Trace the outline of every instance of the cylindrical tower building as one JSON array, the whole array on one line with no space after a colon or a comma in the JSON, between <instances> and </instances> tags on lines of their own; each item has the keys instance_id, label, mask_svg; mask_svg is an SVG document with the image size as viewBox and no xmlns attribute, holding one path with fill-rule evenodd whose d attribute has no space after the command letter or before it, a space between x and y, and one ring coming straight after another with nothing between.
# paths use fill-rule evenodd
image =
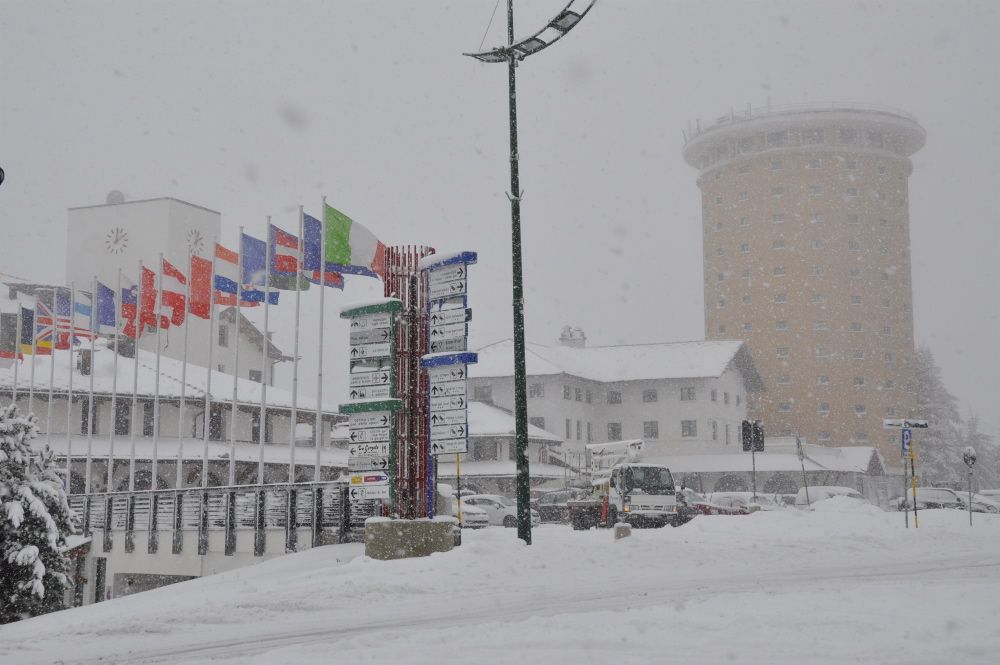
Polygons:
<instances>
[{"instance_id":1,"label":"cylindrical tower building","mask_svg":"<svg viewBox=\"0 0 1000 665\"><path fill-rule=\"evenodd\" d=\"M912 416L915 405L913 325L908 197L909 157L925 143L925 132L912 117L898 111L846 105L824 107L749 109L742 115L729 115L687 136L683 158L699 171L697 182L702 193L705 314L707 339L746 339L767 387L751 404L753 416L763 421L768 435L800 435L809 442L831 445L876 445L888 460L899 456L898 432L883 431L882 418Z\"/></svg>"}]
</instances>

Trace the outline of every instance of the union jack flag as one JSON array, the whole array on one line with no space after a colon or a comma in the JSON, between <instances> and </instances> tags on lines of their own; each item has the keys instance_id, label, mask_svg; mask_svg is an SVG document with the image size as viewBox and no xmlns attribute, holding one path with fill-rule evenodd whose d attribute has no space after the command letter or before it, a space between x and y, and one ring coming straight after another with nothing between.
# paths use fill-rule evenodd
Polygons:
<instances>
[{"instance_id":1,"label":"union jack flag","mask_svg":"<svg viewBox=\"0 0 1000 665\"><path fill-rule=\"evenodd\" d=\"M61 350L68 349L71 338L75 345L82 339L89 339L94 336L94 332L84 327L73 325L69 294L57 291L55 295L56 305L55 317L49 304L40 299L36 300L36 314L35 318L37 347L51 350L55 339L55 348Z\"/></svg>"}]
</instances>

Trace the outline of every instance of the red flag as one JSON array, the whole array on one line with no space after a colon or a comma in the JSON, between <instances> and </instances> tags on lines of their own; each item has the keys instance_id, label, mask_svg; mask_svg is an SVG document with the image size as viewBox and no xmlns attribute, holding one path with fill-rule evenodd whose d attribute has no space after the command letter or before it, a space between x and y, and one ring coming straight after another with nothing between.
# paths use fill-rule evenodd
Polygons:
<instances>
[{"instance_id":1,"label":"red flag","mask_svg":"<svg viewBox=\"0 0 1000 665\"><path fill-rule=\"evenodd\" d=\"M156 308L157 298L155 283L155 272L143 266L141 280L141 302L135 303L136 285L122 291L122 314L126 321L123 333L127 336L133 338L139 337L147 326L155 326L157 322ZM170 318L163 316L159 316L159 323L162 328L168 328L170 324ZM137 330L136 322L137 308L140 322Z\"/></svg>"},{"instance_id":2,"label":"red flag","mask_svg":"<svg viewBox=\"0 0 1000 665\"><path fill-rule=\"evenodd\" d=\"M194 315L207 320L211 314L213 283L211 261L202 257L192 256L190 271L191 278L189 311Z\"/></svg>"},{"instance_id":3,"label":"red flag","mask_svg":"<svg viewBox=\"0 0 1000 665\"><path fill-rule=\"evenodd\" d=\"M185 319L186 305L185 287L187 283L185 275L165 259L162 262L161 287L161 302L162 306L171 310L169 319L170 323L176 326L182 325Z\"/></svg>"}]
</instances>

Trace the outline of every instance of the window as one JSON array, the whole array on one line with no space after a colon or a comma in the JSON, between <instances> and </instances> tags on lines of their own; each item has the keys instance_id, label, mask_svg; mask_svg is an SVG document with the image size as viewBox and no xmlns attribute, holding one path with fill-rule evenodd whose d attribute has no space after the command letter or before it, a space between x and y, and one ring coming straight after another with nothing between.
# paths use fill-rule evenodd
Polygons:
<instances>
[{"instance_id":1,"label":"window","mask_svg":"<svg viewBox=\"0 0 1000 665\"><path fill-rule=\"evenodd\" d=\"M545 417L529 417L529 424L544 430L545 428Z\"/></svg>"},{"instance_id":2,"label":"window","mask_svg":"<svg viewBox=\"0 0 1000 665\"><path fill-rule=\"evenodd\" d=\"M586 439L589 444L593 441L592 430L592 423L588 421L586 424Z\"/></svg>"},{"instance_id":3,"label":"window","mask_svg":"<svg viewBox=\"0 0 1000 665\"><path fill-rule=\"evenodd\" d=\"M745 216L744 216L739 219L739 226L744 227L745 227L749 225L749 218Z\"/></svg>"},{"instance_id":4,"label":"window","mask_svg":"<svg viewBox=\"0 0 1000 665\"><path fill-rule=\"evenodd\" d=\"M262 383L262 372L259 370L250 369L248 372L248 378L252 381Z\"/></svg>"},{"instance_id":5,"label":"window","mask_svg":"<svg viewBox=\"0 0 1000 665\"><path fill-rule=\"evenodd\" d=\"M710 392L710 400L713 402L717 402L717 389L713 388Z\"/></svg>"},{"instance_id":6,"label":"window","mask_svg":"<svg viewBox=\"0 0 1000 665\"><path fill-rule=\"evenodd\" d=\"M143 436L148 437L153 436L154 428L154 411L152 402L145 402L143 405Z\"/></svg>"},{"instance_id":7,"label":"window","mask_svg":"<svg viewBox=\"0 0 1000 665\"><path fill-rule=\"evenodd\" d=\"M809 196L820 196L822 193L822 186L818 185L814 185L809 187Z\"/></svg>"},{"instance_id":8,"label":"window","mask_svg":"<svg viewBox=\"0 0 1000 665\"><path fill-rule=\"evenodd\" d=\"M816 293L812 295L811 299L811 303L815 305L821 305L825 303L825 295Z\"/></svg>"},{"instance_id":9,"label":"window","mask_svg":"<svg viewBox=\"0 0 1000 665\"><path fill-rule=\"evenodd\" d=\"M81 399L81 416L80 433L85 435L89 434L90 422L90 400L88 396ZM98 429L98 420L95 406L95 414L93 435L99 434Z\"/></svg>"},{"instance_id":10,"label":"window","mask_svg":"<svg viewBox=\"0 0 1000 665\"><path fill-rule=\"evenodd\" d=\"M607 396L607 404L622 404L622 396L620 391L608 391Z\"/></svg>"},{"instance_id":11,"label":"window","mask_svg":"<svg viewBox=\"0 0 1000 665\"><path fill-rule=\"evenodd\" d=\"M725 427L725 443L726 445L730 445L730 424L726 422Z\"/></svg>"},{"instance_id":12,"label":"window","mask_svg":"<svg viewBox=\"0 0 1000 665\"><path fill-rule=\"evenodd\" d=\"M753 147L752 138L749 139L745 138L741 142L741 151L744 152L752 151ZM745 163L739 165L737 169L737 173L741 175L749 173L749 164Z\"/></svg>"},{"instance_id":13,"label":"window","mask_svg":"<svg viewBox=\"0 0 1000 665\"><path fill-rule=\"evenodd\" d=\"M723 227L723 223L720 221L715 223L714 228L716 232L721 231Z\"/></svg>"},{"instance_id":14,"label":"window","mask_svg":"<svg viewBox=\"0 0 1000 665\"><path fill-rule=\"evenodd\" d=\"M818 277L824 275L825 271L822 266L815 265L811 267L810 272L811 276Z\"/></svg>"},{"instance_id":15,"label":"window","mask_svg":"<svg viewBox=\"0 0 1000 665\"><path fill-rule=\"evenodd\" d=\"M788 375L780 375L777 380L778 385L791 385L791 380Z\"/></svg>"},{"instance_id":16,"label":"window","mask_svg":"<svg viewBox=\"0 0 1000 665\"><path fill-rule=\"evenodd\" d=\"M212 404L210 409L209 424L209 438L212 440L221 440L223 437L223 409L221 404Z\"/></svg>"},{"instance_id":17,"label":"window","mask_svg":"<svg viewBox=\"0 0 1000 665\"><path fill-rule=\"evenodd\" d=\"M220 324L218 330L218 346L224 348L228 347L229 331L228 325Z\"/></svg>"},{"instance_id":18,"label":"window","mask_svg":"<svg viewBox=\"0 0 1000 665\"><path fill-rule=\"evenodd\" d=\"M865 405L861 404L855 404L854 410L857 416L860 417L864 416L866 413L866 409Z\"/></svg>"},{"instance_id":19,"label":"window","mask_svg":"<svg viewBox=\"0 0 1000 665\"><path fill-rule=\"evenodd\" d=\"M492 402L492 385L480 385L478 386L474 386L473 391L473 400L481 402Z\"/></svg>"},{"instance_id":20,"label":"window","mask_svg":"<svg viewBox=\"0 0 1000 665\"><path fill-rule=\"evenodd\" d=\"M622 439L622 427L621 423L614 422L616 423L608 423L607 427L608 437L608 441L617 441Z\"/></svg>"},{"instance_id":21,"label":"window","mask_svg":"<svg viewBox=\"0 0 1000 665\"><path fill-rule=\"evenodd\" d=\"M895 389L895 383L892 379L887 379L884 383L884 389L889 390L891 390Z\"/></svg>"},{"instance_id":22,"label":"window","mask_svg":"<svg viewBox=\"0 0 1000 665\"><path fill-rule=\"evenodd\" d=\"M645 421L643 424L643 436L647 439L658 439L659 437L658 421Z\"/></svg>"},{"instance_id":23,"label":"window","mask_svg":"<svg viewBox=\"0 0 1000 665\"><path fill-rule=\"evenodd\" d=\"M776 276L783 276L786 274L784 266L775 266L773 270L773 275Z\"/></svg>"},{"instance_id":24,"label":"window","mask_svg":"<svg viewBox=\"0 0 1000 665\"><path fill-rule=\"evenodd\" d=\"M126 435L130 433L131 415L131 403L120 399L115 403L114 430L116 435Z\"/></svg>"},{"instance_id":25,"label":"window","mask_svg":"<svg viewBox=\"0 0 1000 665\"><path fill-rule=\"evenodd\" d=\"M712 441L717 441L718 437L718 425L717 421L713 420L710 422L712 437Z\"/></svg>"},{"instance_id":26,"label":"window","mask_svg":"<svg viewBox=\"0 0 1000 665\"><path fill-rule=\"evenodd\" d=\"M846 192L846 196L849 197L857 197L858 195L858 189L854 187L850 187L852 188L847 188Z\"/></svg>"},{"instance_id":27,"label":"window","mask_svg":"<svg viewBox=\"0 0 1000 665\"><path fill-rule=\"evenodd\" d=\"M885 352L883 355L883 362L886 364L892 364L893 360L893 354L890 352Z\"/></svg>"},{"instance_id":28,"label":"window","mask_svg":"<svg viewBox=\"0 0 1000 665\"><path fill-rule=\"evenodd\" d=\"M770 160L770 170L780 170L783 168L783 164L781 160Z\"/></svg>"},{"instance_id":29,"label":"window","mask_svg":"<svg viewBox=\"0 0 1000 665\"><path fill-rule=\"evenodd\" d=\"M862 296L858 295L851 295L850 299L850 303L853 305L861 305L862 303Z\"/></svg>"},{"instance_id":30,"label":"window","mask_svg":"<svg viewBox=\"0 0 1000 665\"><path fill-rule=\"evenodd\" d=\"M682 387L680 390L680 401L695 401L695 387Z\"/></svg>"},{"instance_id":31,"label":"window","mask_svg":"<svg viewBox=\"0 0 1000 665\"><path fill-rule=\"evenodd\" d=\"M891 406L886 408L886 416L889 417L895 417L896 413L895 407L891 407Z\"/></svg>"},{"instance_id":32,"label":"window","mask_svg":"<svg viewBox=\"0 0 1000 665\"><path fill-rule=\"evenodd\" d=\"M884 175L886 172L886 168L884 165L880 165L877 167L877 171L879 175Z\"/></svg>"},{"instance_id":33,"label":"window","mask_svg":"<svg viewBox=\"0 0 1000 665\"><path fill-rule=\"evenodd\" d=\"M771 195L774 197L779 197L783 196L784 192L784 188L780 186L771 188Z\"/></svg>"},{"instance_id":34,"label":"window","mask_svg":"<svg viewBox=\"0 0 1000 665\"><path fill-rule=\"evenodd\" d=\"M724 254L724 250L722 247L718 247L716 250L717 257L718 256L723 256Z\"/></svg>"},{"instance_id":35,"label":"window","mask_svg":"<svg viewBox=\"0 0 1000 665\"><path fill-rule=\"evenodd\" d=\"M889 272L885 271L882 271L880 277L882 281L888 281L889 277Z\"/></svg>"},{"instance_id":36,"label":"window","mask_svg":"<svg viewBox=\"0 0 1000 665\"><path fill-rule=\"evenodd\" d=\"M824 375L818 375L816 381L816 385L829 385L830 381L828 376Z\"/></svg>"},{"instance_id":37,"label":"window","mask_svg":"<svg viewBox=\"0 0 1000 665\"><path fill-rule=\"evenodd\" d=\"M820 250L825 247L825 243L823 239L813 239L810 245L812 249L816 250Z\"/></svg>"},{"instance_id":38,"label":"window","mask_svg":"<svg viewBox=\"0 0 1000 665\"><path fill-rule=\"evenodd\" d=\"M810 219L810 223L815 224L823 224L825 220L822 214L816 213L812 213Z\"/></svg>"},{"instance_id":39,"label":"window","mask_svg":"<svg viewBox=\"0 0 1000 665\"><path fill-rule=\"evenodd\" d=\"M853 379L853 385L856 387L863 387L865 384L865 378L861 376L855 376Z\"/></svg>"},{"instance_id":40,"label":"window","mask_svg":"<svg viewBox=\"0 0 1000 665\"><path fill-rule=\"evenodd\" d=\"M724 334L726 333L726 329L725 325L720 324L718 327L718 333L720 334Z\"/></svg>"},{"instance_id":41,"label":"window","mask_svg":"<svg viewBox=\"0 0 1000 665\"><path fill-rule=\"evenodd\" d=\"M723 401L726 406L730 403L730 395L729 393L724 391L723 394Z\"/></svg>"},{"instance_id":42,"label":"window","mask_svg":"<svg viewBox=\"0 0 1000 665\"><path fill-rule=\"evenodd\" d=\"M818 440L821 441L828 441L832 438L830 432L826 431L820 431L818 434Z\"/></svg>"},{"instance_id":43,"label":"window","mask_svg":"<svg viewBox=\"0 0 1000 665\"><path fill-rule=\"evenodd\" d=\"M858 214L847 214L847 223L851 225L856 225L860 224L860 219Z\"/></svg>"},{"instance_id":44,"label":"window","mask_svg":"<svg viewBox=\"0 0 1000 665\"><path fill-rule=\"evenodd\" d=\"M854 240L849 240L848 247L849 251L856 252L860 252L862 249L862 245L860 241Z\"/></svg>"},{"instance_id":45,"label":"window","mask_svg":"<svg viewBox=\"0 0 1000 665\"><path fill-rule=\"evenodd\" d=\"M572 399L572 392L570 386L566 385L563 385L563 399L568 400Z\"/></svg>"},{"instance_id":46,"label":"window","mask_svg":"<svg viewBox=\"0 0 1000 665\"><path fill-rule=\"evenodd\" d=\"M575 424L576 434L576 440L579 441L582 439L582 424L580 420L577 420Z\"/></svg>"},{"instance_id":47,"label":"window","mask_svg":"<svg viewBox=\"0 0 1000 665\"><path fill-rule=\"evenodd\" d=\"M885 298L887 299L882 299L880 306L883 309L888 309L891 307L891 303L890 299Z\"/></svg>"},{"instance_id":48,"label":"window","mask_svg":"<svg viewBox=\"0 0 1000 665\"><path fill-rule=\"evenodd\" d=\"M751 332L752 330L752 323L750 322L744 322L742 328L743 332Z\"/></svg>"},{"instance_id":49,"label":"window","mask_svg":"<svg viewBox=\"0 0 1000 665\"><path fill-rule=\"evenodd\" d=\"M642 399L644 403L650 403L658 401L658 395L656 389L645 389L642 394Z\"/></svg>"},{"instance_id":50,"label":"window","mask_svg":"<svg viewBox=\"0 0 1000 665\"><path fill-rule=\"evenodd\" d=\"M788 328L787 321L777 321L775 325L775 331L786 331Z\"/></svg>"},{"instance_id":51,"label":"window","mask_svg":"<svg viewBox=\"0 0 1000 665\"><path fill-rule=\"evenodd\" d=\"M748 199L748 192L744 191L743 192L739 192L739 197L738 197L740 201L747 201Z\"/></svg>"},{"instance_id":52,"label":"window","mask_svg":"<svg viewBox=\"0 0 1000 665\"><path fill-rule=\"evenodd\" d=\"M747 267L742 271L741 275L743 279L749 279L750 277L750 271Z\"/></svg>"},{"instance_id":53,"label":"window","mask_svg":"<svg viewBox=\"0 0 1000 665\"><path fill-rule=\"evenodd\" d=\"M784 223L785 217L783 213L775 213L772 218L772 222L776 224Z\"/></svg>"},{"instance_id":54,"label":"window","mask_svg":"<svg viewBox=\"0 0 1000 665\"><path fill-rule=\"evenodd\" d=\"M588 390L585 391L585 403L590 404L592 403L593 399L592 391L588 389Z\"/></svg>"},{"instance_id":55,"label":"window","mask_svg":"<svg viewBox=\"0 0 1000 665\"><path fill-rule=\"evenodd\" d=\"M849 270L849 276L854 279L860 278L862 274L861 268L854 267Z\"/></svg>"},{"instance_id":56,"label":"window","mask_svg":"<svg viewBox=\"0 0 1000 665\"><path fill-rule=\"evenodd\" d=\"M681 420L681 436L688 438L697 436L697 425L695 420Z\"/></svg>"},{"instance_id":57,"label":"window","mask_svg":"<svg viewBox=\"0 0 1000 665\"><path fill-rule=\"evenodd\" d=\"M544 397L544 388L542 383L534 383L530 384L529 383L528 392L529 397L533 397L538 398Z\"/></svg>"},{"instance_id":58,"label":"window","mask_svg":"<svg viewBox=\"0 0 1000 665\"><path fill-rule=\"evenodd\" d=\"M784 239L778 239L772 242L772 249L779 250L784 249L786 245Z\"/></svg>"},{"instance_id":59,"label":"window","mask_svg":"<svg viewBox=\"0 0 1000 665\"><path fill-rule=\"evenodd\" d=\"M829 415L830 411L830 404L827 402L820 402L817 408L817 414L823 416Z\"/></svg>"},{"instance_id":60,"label":"window","mask_svg":"<svg viewBox=\"0 0 1000 665\"><path fill-rule=\"evenodd\" d=\"M816 346L815 349L815 357L821 359L830 357L830 353L828 349L822 346Z\"/></svg>"},{"instance_id":61,"label":"window","mask_svg":"<svg viewBox=\"0 0 1000 665\"><path fill-rule=\"evenodd\" d=\"M830 327L828 321L814 321L814 331L829 331Z\"/></svg>"},{"instance_id":62,"label":"window","mask_svg":"<svg viewBox=\"0 0 1000 665\"><path fill-rule=\"evenodd\" d=\"M776 350L776 354L778 358L787 358L789 354L787 347L778 347Z\"/></svg>"},{"instance_id":63,"label":"window","mask_svg":"<svg viewBox=\"0 0 1000 665\"><path fill-rule=\"evenodd\" d=\"M850 325L850 331L856 333L863 332L863 324L860 322L852 322Z\"/></svg>"},{"instance_id":64,"label":"window","mask_svg":"<svg viewBox=\"0 0 1000 665\"><path fill-rule=\"evenodd\" d=\"M725 277L724 273L720 272L718 273L717 274L717 281L721 282L722 281L723 281Z\"/></svg>"},{"instance_id":65,"label":"window","mask_svg":"<svg viewBox=\"0 0 1000 665\"><path fill-rule=\"evenodd\" d=\"M742 298L742 303L746 305L748 305L752 303L752 296L748 294L749 295L744 295Z\"/></svg>"},{"instance_id":66,"label":"window","mask_svg":"<svg viewBox=\"0 0 1000 665\"><path fill-rule=\"evenodd\" d=\"M749 253L750 249L750 247L748 243L744 243L739 246L739 251L742 253Z\"/></svg>"},{"instance_id":67,"label":"window","mask_svg":"<svg viewBox=\"0 0 1000 665\"><path fill-rule=\"evenodd\" d=\"M766 135L766 145L769 147L782 146L787 144L787 131L778 131L774 132L768 132Z\"/></svg>"},{"instance_id":68,"label":"window","mask_svg":"<svg viewBox=\"0 0 1000 665\"><path fill-rule=\"evenodd\" d=\"M884 326L882 331L882 335L885 336L890 336L892 335L892 331L891 326Z\"/></svg>"},{"instance_id":69,"label":"window","mask_svg":"<svg viewBox=\"0 0 1000 665\"><path fill-rule=\"evenodd\" d=\"M572 423L571 419L566 418L565 421L565 439L570 441L572 434Z\"/></svg>"},{"instance_id":70,"label":"window","mask_svg":"<svg viewBox=\"0 0 1000 665\"><path fill-rule=\"evenodd\" d=\"M790 413L792 410L792 406L791 402L780 402L779 405L779 412L786 413Z\"/></svg>"},{"instance_id":71,"label":"window","mask_svg":"<svg viewBox=\"0 0 1000 665\"><path fill-rule=\"evenodd\" d=\"M783 293L774 295L774 304L783 304L787 303L787 295Z\"/></svg>"},{"instance_id":72,"label":"window","mask_svg":"<svg viewBox=\"0 0 1000 665\"><path fill-rule=\"evenodd\" d=\"M807 129L801 131L802 143L812 145L824 143L824 130L820 129Z\"/></svg>"},{"instance_id":73,"label":"window","mask_svg":"<svg viewBox=\"0 0 1000 665\"><path fill-rule=\"evenodd\" d=\"M821 160L817 158L818 159L810 159L807 164L807 168L812 169L817 169L821 167ZM805 132L803 132L803 139L805 143Z\"/></svg>"},{"instance_id":74,"label":"window","mask_svg":"<svg viewBox=\"0 0 1000 665\"><path fill-rule=\"evenodd\" d=\"M855 350L852 354L852 358L855 360L864 360L865 355L863 350Z\"/></svg>"},{"instance_id":75,"label":"window","mask_svg":"<svg viewBox=\"0 0 1000 665\"><path fill-rule=\"evenodd\" d=\"M838 143L847 144L854 144L857 140L857 134L856 130L847 128L838 129ZM857 169L857 164L856 160L848 160L845 165L849 169Z\"/></svg>"},{"instance_id":76,"label":"window","mask_svg":"<svg viewBox=\"0 0 1000 665\"><path fill-rule=\"evenodd\" d=\"M718 205L722 204L723 198L722 200L722 196L716 196L715 201L716 205Z\"/></svg>"},{"instance_id":77,"label":"window","mask_svg":"<svg viewBox=\"0 0 1000 665\"><path fill-rule=\"evenodd\" d=\"M583 389L578 387L574 389L575 401L580 402L583 400Z\"/></svg>"}]
</instances>

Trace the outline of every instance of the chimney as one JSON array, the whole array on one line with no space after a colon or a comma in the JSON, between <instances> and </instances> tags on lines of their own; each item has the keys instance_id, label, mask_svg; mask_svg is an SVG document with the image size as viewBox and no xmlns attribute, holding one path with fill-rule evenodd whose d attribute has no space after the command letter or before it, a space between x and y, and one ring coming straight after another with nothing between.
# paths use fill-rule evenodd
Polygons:
<instances>
[{"instance_id":1,"label":"chimney","mask_svg":"<svg viewBox=\"0 0 1000 665\"><path fill-rule=\"evenodd\" d=\"M568 325L563 328L559 339L560 345L572 348L585 348L586 344L586 335L580 327L574 328Z\"/></svg>"}]
</instances>

